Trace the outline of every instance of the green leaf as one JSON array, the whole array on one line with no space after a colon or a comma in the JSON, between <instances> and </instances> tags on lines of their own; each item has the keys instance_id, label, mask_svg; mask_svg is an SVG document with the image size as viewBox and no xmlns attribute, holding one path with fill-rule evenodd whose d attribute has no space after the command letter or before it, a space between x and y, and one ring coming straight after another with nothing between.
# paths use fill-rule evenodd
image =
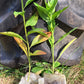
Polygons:
<instances>
[{"instance_id":1,"label":"green leaf","mask_svg":"<svg viewBox=\"0 0 84 84\"><path fill-rule=\"evenodd\" d=\"M14 16L17 17L19 15L23 16L25 12L26 11L22 12L18 12L14 11Z\"/></svg>"},{"instance_id":2,"label":"green leaf","mask_svg":"<svg viewBox=\"0 0 84 84\"><path fill-rule=\"evenodd\" d=\"M38 12L40 16L44 21L48 22L49 18L49 16L48 18L49 13L46 8L45 8L41 6L36 3L33 4L37 7Z\"/></svg>"},{"instance_id":3,"label":"green leaf","mask_svg":"<svg viewBox=\"0 0 84 84\"><path fill-rule=\"evenodd\" d=\"M42 63L38 62L36 64L37 67L41 67L42 65Z\"/></svg>"},{"instance_id":4,"label":"green leaf","mask_svg":"<svg viewBox=\"0 0 84 84\"><path fill-rule=\"evenodd\" d=\"M55 60L54 67L55 68L61 65L61 63L56 61Z\"/></svg>"},{"instance_id":5,"label":"green leaf","mask_svg":"<svg viewBox=\"0 0 84 84\"><path fill-rule=\"evenodd\" d=\"M26 21L26 27L31 26L35 26L38 20L38 14L36 12L32 17L31 15L31 19L30 17L28 21Z\"/></svg>"},{"instance_id":6,"label":"green leaf","mask_svg":"<svg viewBox=\"0 0 84 84\"><path fill-rule=\"evenodd\" d=\"M25 6L26 7L32 2L35 0L27 0Z\"/></svg>"},{"instance_id":7,"label":"green leaf","mask_svg":"<svg viewBox=\"0 0 84 84\"><path fill-rule=\"evenodd\" d=\"M26 55L27 57L27 47L25 43L23 42L24 41L16 37L14 37L15 40L20 47L24 52Z\"/></svg>"},{"instance_id":8,"label":"green leaf","mask_svg":"<svg viewBox=\"0 0 84 84\"><path fill-rule=\"evenodd\" d=\"M45 69L43 69L40 70L34 74L40 75L44 70Z\"/></svg>"},{"instance_id":9,"label":"green leaf","mask_svg":"<svg viewBox=\"0 0 84 84\"><path fill-rule=\"evenodd\" d=\"M44 73L51 74L52 74L52 71L48 69L49 70L45 70Z\"/></svg>"},{"instance_id":10,"label":"green leaf","mask_svg":"<svg viewBox=\"0 0 84 84\"><path fill-rule=\"evenodd\" d=\"M52 32L53 31L54 33L55 24L56 26L55 20L50 20L52 21L47 22L48 26L48 30ZM52 27L51 29L51 25L52 23Z\"/></svg>"},{"instance_id":11,"label":"green leaf","mask_svg":"<svg viewBox=\"0 0 84 84\"><path fill-rule=\"evenodd\" d=\"M46 1L46 0L45 0L45 4L47 11L50 7L49 5Z\"/></svg>"},{"instance_id":12,"label":"green leaf","mask_svg":"<svg viewBox=\"0 0 84 84\"><path fill-rule=\"evenodd\" d=\"M56 11L52 16L53 21L54 19L57 18L58 18L61 13L69 7L66 7L61 10Z\"/></svg>"},{"instance_id":13,"label":"green leaf","mask_svg":"<svg viewBox=\"0 0 84 84\"><path fill-rule=\"evenodd\" d=\"M55 44L56 45L61 41L67 36L71 33L77 29L77 28L78 27L72 29L72 30L65 34L60 38L58 40Z\"/></svg>"},{"instance_id":14,"label":"green leaf","mask_svg":"<svg viewBox=\"0 0 84 84\"><path fill-rule=\"evenodd\" d=\"M0 34L8 36L20 38L20 39L25 41L23 38L23 37L16 33L12 32L0 32Z\"/></svg>"},{"instance_id":15,"label":"green leaf","mask_svg":"<svg viewBox=\"0 0 84 84\"><path fill-rule=\"evenodd\" d=\"M48 11L51 13L54 13L55 12L55 8L57 4L58 0L50 0L49 2L48 0L50 7Z\"/></svg>"},{"instance_id":16,"label":"green leaf","mask_svg":"<svg viewBox=\"0 0 84 84\"><path fill-rule=\"evenodd\" d=\"M65 51L68 47L69 49L69 46L78 38L76 38L74 39L67 44L60 53L59 56L56 61L58 61L61 56Z\"/></svg>"},{"instance_id":17,"label":"green leaf","mask_svg":"<svg viewBox=\"0 0 84 84\"><path fill-rule=\"evenodd\" d=\"M46 32L45 34L48 36L46 37L42 35L37 35L33 40L30 47L34 46L45 41L49 39L51 35L51 32Z\"/></svg>"},{"instance_id":18,"label":"green leaf","mask_svg":"<svg viewBox=\"0 0 84 84\"><path fill-rule=\"evenodd\" d=\"M48 64L50 63L46 62L41 63L44 65L50 65Z\"/></svg>"},{"instance_id":19,"label":"green leaf","mask_svg":"<svg viewBox=\"0 0 84 84\"><path fill-rule=\"evenodd\" d=\"M32 72L35 73L42 70L43 72L44 68L42 67L34 67L33 69L32 67Z\"/></svg>"},{"instance_id":20,"label":"green leaf","mask_svg":"<svg viewBox=\"0 0 84 84\"><path fill-rule=\"evenodd\" d=\"M28 31L28 35L32 34L33 33L38 33L45 36L47 35L42 31L46 31L45 30L41 28L38 28Z\"/></svg>"},{"instance_id":21,"label":"green leaf","mask_svg":"<svg viewBox=\"0 0 84 84\"><path fill-rule=\"evenodd\" d=\"M43 55L47 54L43 51L41 50L38 50L34 51L34 53L30 53L30 56L42 55Z\"/></svg>"}]
</instances>

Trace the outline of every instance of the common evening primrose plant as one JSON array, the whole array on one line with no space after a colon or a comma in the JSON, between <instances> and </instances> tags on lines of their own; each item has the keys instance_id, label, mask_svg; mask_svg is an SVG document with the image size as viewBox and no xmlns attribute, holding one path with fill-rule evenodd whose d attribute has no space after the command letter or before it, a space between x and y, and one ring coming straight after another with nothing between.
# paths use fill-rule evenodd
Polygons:
<instances>
[{"instance_id":1,"label":"common evening primrose plant","mask_svg":"<svg viewBox=\"0 0 84 84\"><path fill-rule=\"evenodd\" d=\"M38 14L36 13L34 13L34 15L30 17L26 22L25 17L25 9L24 11L25 7L26 7L34 0L27 0L27 1L24 6L23 1L24 0L21 0L22 11L18 12L15 11L14 14L15 18L19 15L23 17L24 28L26 40L21 36L18 34L10 31L6 32L0 32L0 34L9 36L13 37L21 49L23 50L27 57L29 64L29 74L31 70L31 58L29 57L33 56L44 55L47 53L41 50L37 50L32 53L33 52L30 52L31 47L32 47L47 40L51 35L51 32L47 32L43 29L41 28L34 28L34 27L36 24L38 20ZM33 33L37 33L40 34L36 36L33 40L31 44L30 46L29 44L28 36ZM33 27L31 31L27 32L27 30L28 26L29 26ZM45 33L43 32L45 31Z\"/></svg>"},{"instance_id":2,"label":"common evening primrose plant","mask_svg":"<svg viewBox=\"0 0 84 84\"><path fill-rule=\"evenodd\" d=\"M61 13L69 7L66 7L61 10L55 11L55 10L58 0L46 0L48 1L44 0L45 4L45 7L38 5L40 4L34 3L34 4L37 8L37 10L39 14L40 17L47 23L48 27L48 31L52 33L51 37L49 38L49 42L51 47L52 59L53 64L52 65L52 73L54 73L55 67L57 65L61 65L59 64L61 63L57 62L60 57L63 53L76 39L72 40L69 44L67 44L60 54L57 60L55 62L54 59L54 47L63 39L77 28L72 29L70 32L69 32L64 35L55 43L54 34L54 33L56 26L55 19L58 18Z\"/></svg>"}]
</instances>

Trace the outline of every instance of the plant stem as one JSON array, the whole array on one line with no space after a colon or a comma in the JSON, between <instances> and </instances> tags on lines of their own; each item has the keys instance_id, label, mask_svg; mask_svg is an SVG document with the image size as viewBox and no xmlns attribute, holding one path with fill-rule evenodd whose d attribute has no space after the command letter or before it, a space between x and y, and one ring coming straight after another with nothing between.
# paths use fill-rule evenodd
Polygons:
<instances>
[{"instance_id":1,"label":"plant stem","mask_svg":"<svg viewBox=\"0 0 84 84\"><path fill-rule=\"evenodd\" d=\"M48 24L48 29L52 34L50 40L49 40L51 47L52 59L53 64L52 65L52 71L54 74L54 28L52 18L52 14L50 17L50 22Z\"/></svg>"},{"instance_id":2,"label":"plant stem","mask_svg":"<svg viewBox=\"0 0 84 84\"><path fill-rule=\"evenodd\" d=\"M29 45L28 38L27 30L25 24L26 23L25 20L25 15L23 14L23 17L24 27L26 39L27 47L27 58L29 62L29 75L30 73L31 69L30 56L30 49ZM22 12L24 12L24 7L23 0L21 0L22 10ZM29 80L29 77L28 78Z\"/></svg>"},{"instance_id":3,"label":"plant stem","mask_svg":"<svg viewBox=\"0 0 84 84\"><path fill-rule=\"evenodd\" d=\"M54 32L52 30L52 41L51 39L52 43L51 47L52 57L52 61L53 63L52 68L53 74L54 72Z\"/></svg>"}]
</instances>

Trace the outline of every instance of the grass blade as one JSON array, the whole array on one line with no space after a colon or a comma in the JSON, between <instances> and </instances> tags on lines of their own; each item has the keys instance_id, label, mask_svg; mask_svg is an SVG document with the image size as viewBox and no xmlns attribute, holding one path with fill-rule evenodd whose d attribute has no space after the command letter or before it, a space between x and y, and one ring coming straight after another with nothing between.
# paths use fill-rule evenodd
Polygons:
<instances>
[{"instance_id":1,"label":"grass blade","mask_svg":"<svg viewBox=\"0 0 84 84\"><path fill-rule=\"evenodd\" d=\"M65 34L60 38L59 37L58 41L54 44L55 46L67 36L71 33L77 29L77 27L73 29L72 30Z\"/></svg>"},{"instance_id":2,"label":"grass blade","mask_svg":"<svg viewBox=\"0 0 84 84\"><path fill-rule=\"evenodd\" d=\"M67 44L63 49L59 55L59 56L56 61L58 61L61 56L65 51L68 47L69 49L69 46L78 38L76 38L74 39Z\"/></svg>"}]
</instances>

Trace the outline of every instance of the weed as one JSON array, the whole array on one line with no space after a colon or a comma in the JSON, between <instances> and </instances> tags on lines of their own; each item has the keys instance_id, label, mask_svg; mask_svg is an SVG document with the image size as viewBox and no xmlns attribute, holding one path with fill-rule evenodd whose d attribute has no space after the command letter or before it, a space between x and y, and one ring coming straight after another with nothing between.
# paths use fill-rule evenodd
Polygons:
<instances>
[{"instance_id":1,"label":"weed","mask_svg":"<svg viewBox=\"0 0 84 84\"><path fill-rule=\"evenodd\" d=\"M33 30L32 30L28 32L27 31L27 27L30 26L35 26L38 20L38 16L36 12L32 17L28 18L30 19L26 21L25 18L25 10L24 10L26 6L27 6L34 0L27 0L27 1L24 6L23 1L24 0L21 0L22 11L20 12L15 12L17 11L14 12L15 18L19 15L23 17L24 28L26 40L21 36L18 34L10 31L8 32L0 32L0 34L9 36L13 37L21 49L23 50L27 57L29 64L29 74L31 70L31 61L30 56L45 55L46 54L44 51L40 50L36 50L35 52L31 53L30 51L31 47L36 45L45 41L51 36L51 32L46 32L44 33L45 30L41 28L37 29L33 27ZM30 46L29 44L28 36L33 33L38 33L41 35L37 35L33 40L31 44ZM28 78L29 80L29 77Z\"/></svg>"},{"instance_id":2,"label":"weed","mask_svg":"<svg viewBox=\"0 0 84 84\"><path fill-rule=\"evenodd\" d=\"M64 47L64 48L61 52L59 56L55 62L54 59L54 47L68 35L76 29L76 28L73 29L69 32L64 35L55 43L54 34L55 28L56 26L55 19L58 18L61 13L69 7L66 7L61 10L59 10L55 12L55 8L57 4L58 0L48 0L46 3L46 0L44 0L45 2L45 7L43 7L39 5L36 3L34 3L37 8L37 10L41 18L47 23L49 32L53 33L52 34L50 38L49 37L49 42L51 47L52 57L52 64L53 62L52 67L52 71L54 74L55 66L59 64L57 61L58 61L58 60L66 49L77 39L74 39Z\"/></svg>"}]
</instances>

